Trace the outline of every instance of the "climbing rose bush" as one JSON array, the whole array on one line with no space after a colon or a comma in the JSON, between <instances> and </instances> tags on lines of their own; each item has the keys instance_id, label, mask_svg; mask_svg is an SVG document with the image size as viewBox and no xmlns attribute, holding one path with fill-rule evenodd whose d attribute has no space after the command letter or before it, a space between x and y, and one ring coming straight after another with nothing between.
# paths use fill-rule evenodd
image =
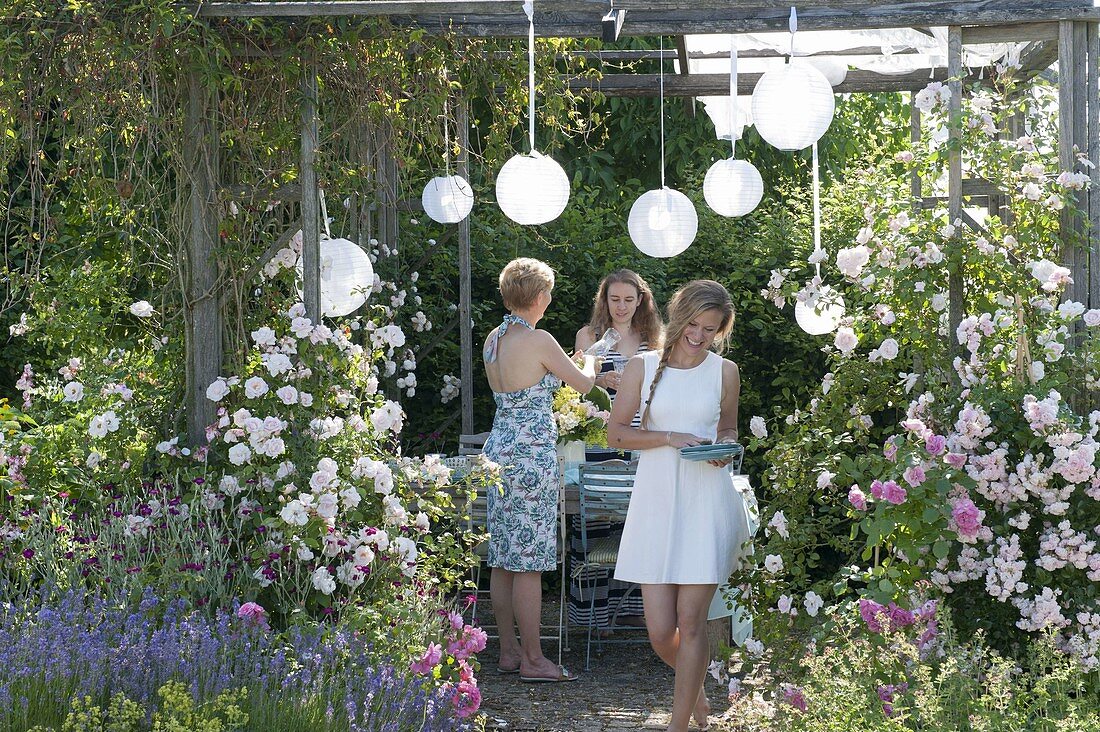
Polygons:
<instances>
[{"instance_id":1,"label":"climbing rose bush","mask_svg":"<svg viewBox=\"0 0 1100 732\"><path fill-rule=\"evenodd\" d=\"M917 173L941 195L947 159L948 88L934 85L918 96L926 142L870 167L859 180L846 182L844 196L860 204L848 209L844 237L834 242L835 259L804 285L790 279L795 267L776 271L762 295L782 308L789 301L814 301L826 280L843 295L847 309L836 331L822 340L832 366L811 404L780 422L778 435L769 440L765 424L755 423L753 445L771 447L768 481L779 488L772 512L783 512L782 533L771 526L765 556L787 557L788 573L758 572L756 603L772 608L763 616L783 628L808 606L797 598L809 590L837 595L853 589L880 603L912 609L915 588L943 592L963 629L985 624L998 642L1017 648L1031 632L1056 631L1059 647L1077 656L1087 669L1100 667L1100 549L1100 478L1097 458L1100 411L1094 411L1100 382L1100 312L1073 300L1074 280L1057 251L1062 216L1071 216L1071 195L1087 185L1086 160L1068 171L1057 168L1051 121L1033 117L1028 136L1004 136L1008 118L1018 111L1010 76L995 92L979 91L964 101L961 125L964 172L986 179L1004 193L1008 216L987 218L976 228L963 219L949 220L945 208L913 207L908 174ZM842 556L827 575L818 549L824 545Z\"/></svg>"}]
</instances>

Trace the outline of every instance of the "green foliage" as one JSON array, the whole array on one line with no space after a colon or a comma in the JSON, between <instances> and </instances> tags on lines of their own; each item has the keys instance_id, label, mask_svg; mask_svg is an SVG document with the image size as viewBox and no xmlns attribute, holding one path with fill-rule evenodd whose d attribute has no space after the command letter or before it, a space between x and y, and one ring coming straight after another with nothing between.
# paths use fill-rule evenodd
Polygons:
<instances>
[{"instance_id":1,"label":"green foliage","mask_svg":"<svg viewBox=\"0 0 1100 732\"><path fill-rule=\"evenodd\" d=\"M747 693L732 698L733 708L748 730L790 729L795 732L853 732L860 730L955 732L1090 732L1100 729L1096 675L1085 671L1076 660L1057 650L1057 638L1048 632L1028 644L1026 663L1020 665L991 648L982 632L972 635L956 633L945 612L938 615L940 632L932 647L925 648L912 631L890 631L882 635L866 634L849 605L834 609L819 634L828 640L799 654L798 669L775 694L774 705L764 706Z\"/></svg>"},{"instance_id":2,"label":"green foliage","mask_svg":"<svg viewBox=\"0 0 1100 732\"><path fill-rule=\"evenodd\" d=\"M169 681L158 690L159 701L152 710L146 710L120 692L112 697L107 708L100 707L90 696L73 698L59 732L137 732L148 729L154 732L229 732L247 729L248 715L241 707L247 707L248 691L244 689L224 692L208 702L198 703L184 684L178 681ZM30 732L56 732L56 727L37 725ZM151 717L151 727L145 721Z\"/></svg>"}]
</instances>

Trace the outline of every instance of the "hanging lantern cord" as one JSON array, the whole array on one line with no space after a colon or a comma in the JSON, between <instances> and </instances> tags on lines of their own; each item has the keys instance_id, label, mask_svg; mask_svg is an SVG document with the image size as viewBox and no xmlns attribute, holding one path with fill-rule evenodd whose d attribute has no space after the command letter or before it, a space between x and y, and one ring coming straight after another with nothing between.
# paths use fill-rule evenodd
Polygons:
<instances>
[{"instance_id":1,"label":"hanging lantern cord","mask_svg":"<svg viewBox=\"0 0 1100 732\"><path fill-rule=\"evenodd\" d=\"M448 177L451 173L450 166L449 120L449 107L448 103L449 97L449 84L443 102L443 116L445 147L445 172Z\"/></svg>"},{"instance_id":2,"label":"hanging lantern cord","mask_svg":"<svg viewBox=\"0 0 1100 732\"><path fill-rule=\"evenodd\" d=\"M659 45L660 49L659 60L659 87L660 109L660 170L661 188L665 189L665 131L664 108L664 73L663 36L659 36ZM687 63L684 59L683 63Z\"/></svg>"},{"instance_id":3,"label":"hanging lantern cord","mask_svg":"<svg viewBox=\"0 0 1100 732\"><path fill-rule=\"evenodd\" d=\"M820 183L819 170L818 147L816 140L812 146L812 174L813 196L814 255L820 255L821 251L821 243L820 230L821 226L820 217ZM815 268L817 277L820 278L820 256L815 256Z\"/></svg>"},{"instance_id":4,"label":"hanging lantern cord","mask_svg":"<svg viewBox=\"0 0 1100 732\"><path fill-rule=\"evenodd\" d=\"M797 31L797 12L795 6L791 6L791 10L789 18L790 44L790 49L789 58L793 59L794 53L794 49L795 35Z\"/></svg>"},{"instance_id":5,"label":"hanging lantern cord","mask_svg":"<svg viewBox=\"0 0 1100 732\"><path fill-rule=\"evenodd\" d=\"M325 239L332 239L331 234L325 194L324 189L318 189L319 199L320 211L325 233Z\"/></svg>"},{"instance_id":6,"label":"hanging lantern cord","mask_svg":"<svg viewBox=\"0 0 1100 732\"><path fill-rule=\"evenodd\" d=\"M732 34L730 36L730 121L731 159L735 158L736 148L738 111L737 102L738 98L737 93L737 48L736 35Z\"/></svg>"},{"instance_id":7,"label":"hanging lantern cord","mask_svg":"<svg viewBox=\"0 0 1100 732\"><path fill-rule=\"evenodd\" d=\"M529 20L528 38L529 44L529 50L528 54L529 68L529 141L531 152L535 153L535 35L533 18L534 12L534 0L524 0L523 9Z\"/></svg>"}]
</instances>

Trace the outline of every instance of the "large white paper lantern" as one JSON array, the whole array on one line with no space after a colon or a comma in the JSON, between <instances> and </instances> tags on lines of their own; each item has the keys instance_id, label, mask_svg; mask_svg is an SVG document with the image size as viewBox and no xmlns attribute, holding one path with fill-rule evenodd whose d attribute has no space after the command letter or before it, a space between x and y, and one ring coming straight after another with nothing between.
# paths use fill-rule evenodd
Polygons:
<instances>
[{"instance_id":1,"label":"large white paper lantern","mask_svg":"<svg viewBox=\"0 0 1100 732\"><path fill-rule=\"evenodd\" d=\"M697 212L691 201L681 192L664 187L643 193L633 204L628 219L628 231L633 242L638 249L649 256L661 258L676 256L688 248L695 238L698 228Z\"/></svg>"},{"instance_id":2,"label":"large white paper lantern","mask_svg":"<svg viewBox=\"0 0 1100 732\"><path fill-rule=\"evenodd\" d=\"M845 307L842 297L832 288L826 285L820 287L817 293L805 302L797 302L795 308L795 319L799 326L807 333L813 335L821 335L834 331L838 326L845 313Z\"/></svg>"},{"instance_id":3,"label":"large white paper lantern","mask_svg":"<svg viewBox=\"0 0 1100 732\"><path fill-rule=\"evenodd\" d=\"M534 150L530 155L517 154L506 162L497 176L496 187L496 199L503 213L517 223L524 225L542 224L556 219L564 209L569 199L569 180L561 166L551 158Z\"/></svg>"},{"instance_id":4,"label":"large white paper lantern","mask_svg":"<svg viewBox=\"0 0 1100 732\"><path fill-rule=\"evenodd\" d=\"M428 183L422 192L422 202L426 215L435 221L446 224L461 222L472 210L474 198L471 186L463 177L455 175L433 177Z\"/></svg>"},{"instance_id":5,"label":"large white paper lantern","mask_svg":"<svg viewBox=\"0 0 1100 732\"><path fill-rule=\"evenodd\" d=\"M808 64L788 64L767 72L759 79L752 96L752 111L754 123L759 133L768 143L781 150L800 150L810 146L825 133L832 121L835 105L832 87L824 75Z\"/></svg>"},{"instance_id":6,"label":"large white paper lantern","mask_svg":"<svg viewBox=\"0 0 1100 732\"><path fill-rule=\"evenodd\" d=\"M320 240L320 303L323 316L336 317L350 314L362 306L368 298L374 283L374 272L368 253L353 242L341 238ZM297 267L299 280L303 275L303 264L300 257Z\"/></svg>"},{"instance_id":7,"label":"large white paper lantern","mask_svg":"<svg viewBox=\"0 0 1100 732\"><path fill-rule=\"evenodd\" d=\"M704 179L703 190L706 202L716 213L728 217L743 216L756 208L763 196L763 182L760 174L754 166L746 161L735 159L724 159L716 162L709 168Z\"/></svg>"}]
</instances>

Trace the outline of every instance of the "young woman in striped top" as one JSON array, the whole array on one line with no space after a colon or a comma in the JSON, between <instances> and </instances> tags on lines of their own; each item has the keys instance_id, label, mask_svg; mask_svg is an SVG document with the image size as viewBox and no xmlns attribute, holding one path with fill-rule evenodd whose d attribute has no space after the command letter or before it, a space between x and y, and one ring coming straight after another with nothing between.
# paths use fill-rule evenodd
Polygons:
<instances>
[{"instance_id":1,"label":"young woman in striped top","mask_svg":"<svg viewBox=\"0 0 1100 732\"><path fill-rule=\"evenodd\" d=\"M663 341L663 323L649 286L641 276L629 269L620 269L608 275L601 281L595 298L590 322L577 332L575 345L576 351L583 351L600 339L609 328L614 328L622 338L604 358L596 382L614 399L626 361L638 353L661 348ZM631 584L613 580L608 572L591 585L587 582L570 584L569 623L585 626L609 627L613 615L619 624L642 624L642 598L636 587L630 592ZM622 523L590 522L586 530L590 541L622 532ZM579 563L583 559L582 553L579 520L575 516L570 549L570 561Z\"/></svg>"}]
</instances>

